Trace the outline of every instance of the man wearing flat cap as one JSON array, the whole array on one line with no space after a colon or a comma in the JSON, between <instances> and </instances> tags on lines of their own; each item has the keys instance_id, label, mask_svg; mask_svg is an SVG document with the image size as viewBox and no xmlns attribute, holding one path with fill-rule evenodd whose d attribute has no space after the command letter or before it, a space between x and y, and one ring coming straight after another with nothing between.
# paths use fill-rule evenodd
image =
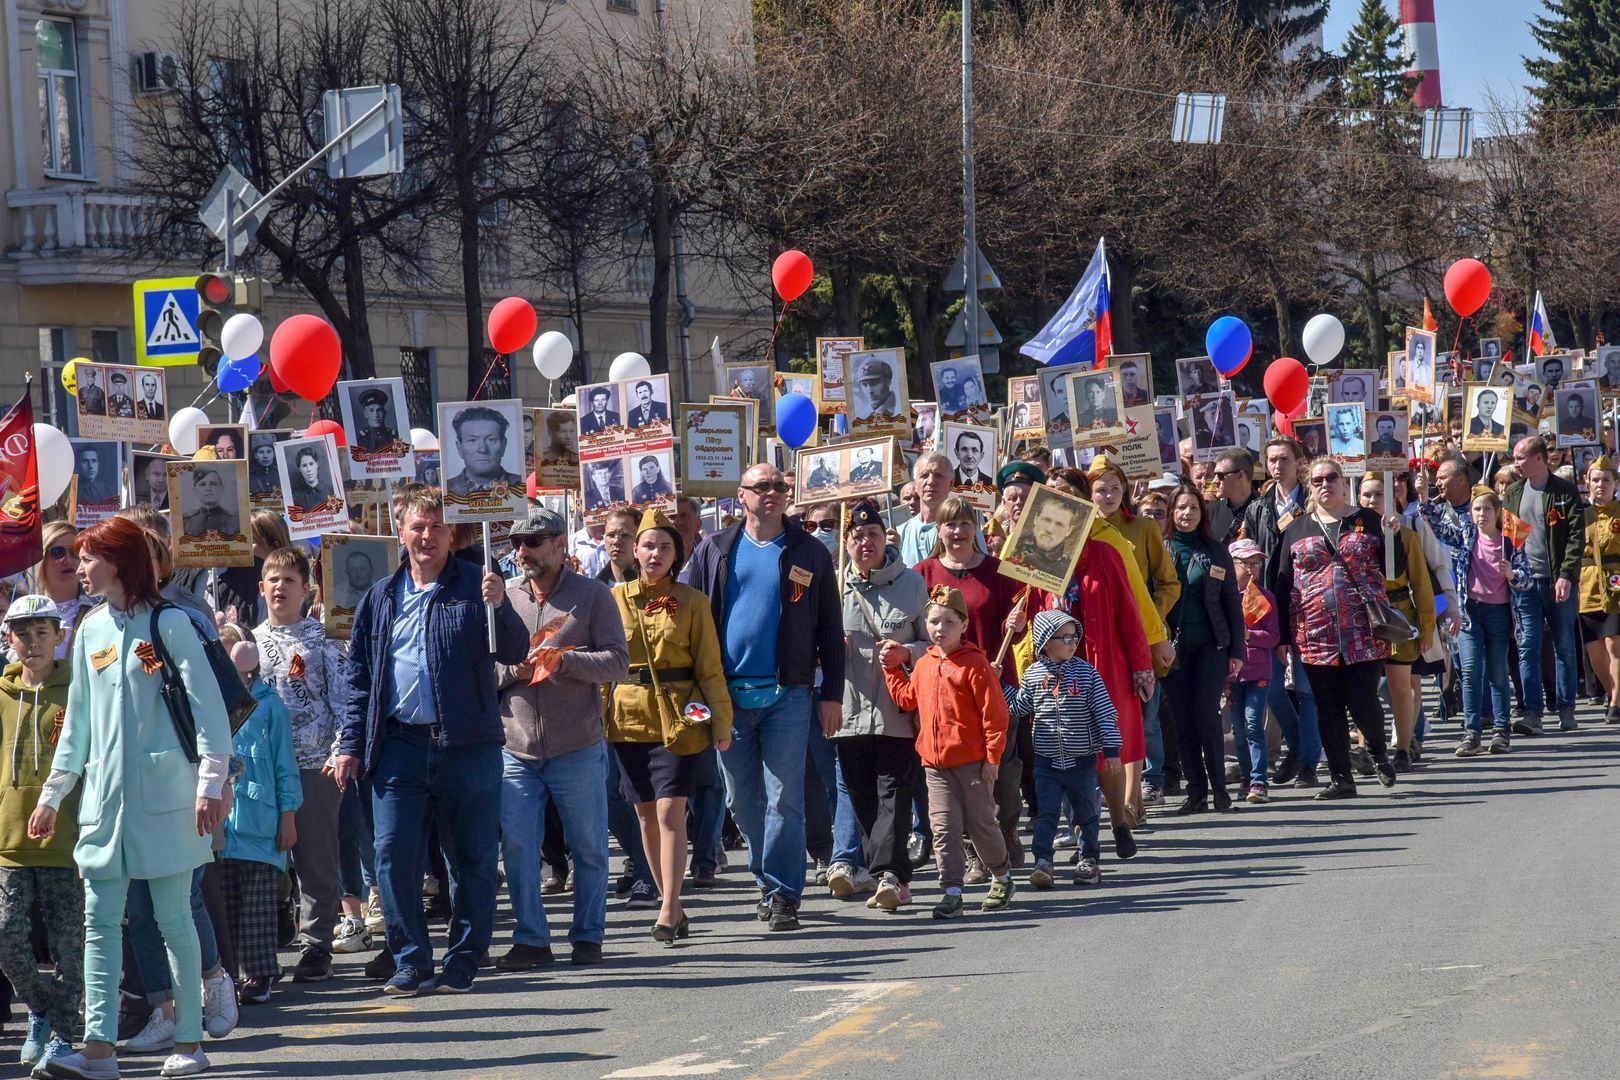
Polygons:
<instances>
[{"instance_id":1,"label":"man wearing flat cap","mask_svg":"<svg viewBox=\"0 0 1620 1080\"><path fill-rule=\"evenodd\" d=\"M355 436L355 445L359 450L376 451L388 448L399 441L398 432L387 425L388 394L379 387L363 390L356 400L360 411L360 426Z\"/></svg>"}]
</instances>

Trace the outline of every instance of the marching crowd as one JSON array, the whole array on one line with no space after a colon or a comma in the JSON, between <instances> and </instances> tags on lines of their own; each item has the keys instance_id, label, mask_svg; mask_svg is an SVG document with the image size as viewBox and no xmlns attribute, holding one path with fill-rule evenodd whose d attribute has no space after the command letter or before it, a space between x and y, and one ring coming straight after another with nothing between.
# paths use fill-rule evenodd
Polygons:
<instances>
[{"instance_id":1,"label":"marching crowd","mask_svg":"<svg viewBox=\"0 0 1620 1080\"><path fill-rule=\"evenodd\" d=\"M880 501L794 509L790 477L764 463L743 474L734 521L705 535L702 505L681 497L677 514L619 512L583 531L536 504L491 553L445 522L439 489L403 483L392 497L401 567L364 594L347 644L326 636L317 567L272 512L254 515L254 568L200 574L171 565L165 517L141 504L79 532L60 522L46 526L44 559L16 588L3 622L8 662L0 687L0 970L29 1016L22 1056L38 1076L116 1078L120 1053L166 1053L164 1077L206 1070L205 1038L222 1038L285 977L305 983L331 978L334 953L375 952L363 969L389 996L470 992L481 969L524 972L556 962L599 964L610 902L649 913L653 941L677 948L692 934L682 890L713 888L732 851L745 850L761 924L792 932L812 890L892 913L908 909L918 868L936 864L931 917L961 918L970 887L985 886L979 910L1004 910L1024 888L1100 882L1104 857L1131 860L1150 815L1223 813L1291 788L1327 801L1356 797L1361 778L1389 787L1444 739L1456 756L1509 753L1514 737L1573 727L1584 676L1600 684L1608 723L1620 722L1620 572L1616 465L1602 456L1576 484L1557 452L1532 435L1492 477L1462 456L1434 455L1384 486L1279 435L1257 461L1238 449L1142 485L1101 454L1084 470L1056 465L1039 445L999 469L991 515L953 494L950 460L924 452L898 497L910 513L896 530ZM1089 498L1098 511L1067 587L1049 594L999 573L997 555L1037 484ZM543 897L571 892L571 920L553 931ZM493 941L496 905L504 890L515 923L508 941ZM1424 680L1437 680L1452 732L1424 706ZM300 959L283 973L276 950L295 936ZM438 951L429 920L449 923Z\"/></svg>"}]
</instances>

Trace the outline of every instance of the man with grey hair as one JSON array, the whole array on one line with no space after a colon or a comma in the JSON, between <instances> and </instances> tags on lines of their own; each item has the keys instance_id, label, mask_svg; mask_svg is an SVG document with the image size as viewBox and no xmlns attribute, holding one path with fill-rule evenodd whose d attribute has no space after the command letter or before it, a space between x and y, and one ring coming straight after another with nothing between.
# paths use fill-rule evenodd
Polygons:
<instances>
[{"instance_id":1,"label":"man with grey hair","mask_svg":"<svg viewBox=\"0 0 1620 1080\"><path fill-rule=\"evenodd\" d=\"M912 473L913 487L919 501L915 512L899 529L899 547L902 561L911 567L932 556L937 530L935 518L945 500L951 495L953 470L950 460L945 454L935 451L920 455L913 464Z\"/></svg>"}]
</instances>

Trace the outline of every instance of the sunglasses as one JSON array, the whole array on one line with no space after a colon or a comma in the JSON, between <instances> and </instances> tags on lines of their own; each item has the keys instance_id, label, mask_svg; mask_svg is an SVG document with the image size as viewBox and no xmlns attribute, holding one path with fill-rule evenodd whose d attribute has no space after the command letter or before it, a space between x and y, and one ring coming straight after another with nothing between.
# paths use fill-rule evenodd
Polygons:
<instances>
[{"instance_id":1,"label":"sunglasses","mask_svg":"<svg viewBox=\"0 0 1620 1080\"><path fill-rule=\"evenodd\" d=\"M1217 471L1211 474L1215 480L1223 480L1235 476L1240 475L1239 471L1233 470L1231 471Z\"/></svg>"},{"instance_id":2,"label":"sunglasses","mask_svg":"<svg viewBox=\"0 0 1620 1080\"><path fill-rule=\"evenodd\" d=\"M783 481L762 482L746 486L742 489L762 496L773 493L778 494L786 494L791 490L790 485Z\"/></svg>"},{"instance_id":3,"label":"sunglasses","mask_svg":"<svg viewBox=\"0 0 1620 1080\"><path fill-rule=\"evenodd\" d=\"M1335 473L1333 474L1325 474L1311 477L1310 482L1312 486L1326 486L1337 482L1342 478L1340 474Z\"/></svg>"},{"instance_id":4,"label":"sunglasses","mask_svg":"<svg viewBox=\"0 0 1620 1080\"><path fill-rule=\"evenodd\" d=\"M537 536L525 536L511 539L511 543L514 549L518 548L531 549L538 548L556 537L556 533Z\"/></svg>"},{"instance_id":5,"label":"sunglasses","mask_svg":"<svg viewBox=\"0 0 1620 1080\"><path fill-rule=\"evenodd\" d=\"M71 548L60 545L54 545L46 549L45 554L47 558L54 559L63 559L71 556Z\"/></svg>"},{"instance_id":6,"label":"sunglasses","mask_svg":"<svg viewBox=\"0 0 1620 1080\"><path fill-rule=\"evenodd\" d=\"M810 532L836 532L838 528L838 522L834 520L824 520L826 521L815 522L805 521L804 528Z\"/></svg>"}]
</instances>

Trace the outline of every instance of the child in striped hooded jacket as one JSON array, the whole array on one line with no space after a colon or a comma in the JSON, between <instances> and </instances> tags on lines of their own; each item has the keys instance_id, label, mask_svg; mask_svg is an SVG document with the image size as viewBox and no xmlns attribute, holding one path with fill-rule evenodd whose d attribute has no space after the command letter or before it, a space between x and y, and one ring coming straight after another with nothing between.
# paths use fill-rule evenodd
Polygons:
<instances>
[{"instance_id":1,"label":"child in striped hooded jacket","mask_svg":"<svg viewBox=\"0 0 1620 1080\"><path fill-rule=\"evenodd\" d=\"M1051 888L1054 882L1052 859L1061 806L1067 798L1081 827L1081 851L1075 879L1080 885L1100 882L1099 818L1100 814L1099 753L1105 770L1120 770L1121 737L1115 708L1096 669L1078 654L1082 628L1076 620L1060 610L1037 613L1032 628L1035 655L1017 689L1003 686L1013 719L1033 718L1034 773L1038 811L1032 844L1035 863L1029 882L1036 888Z\"/></svg>"}]
</instances>

